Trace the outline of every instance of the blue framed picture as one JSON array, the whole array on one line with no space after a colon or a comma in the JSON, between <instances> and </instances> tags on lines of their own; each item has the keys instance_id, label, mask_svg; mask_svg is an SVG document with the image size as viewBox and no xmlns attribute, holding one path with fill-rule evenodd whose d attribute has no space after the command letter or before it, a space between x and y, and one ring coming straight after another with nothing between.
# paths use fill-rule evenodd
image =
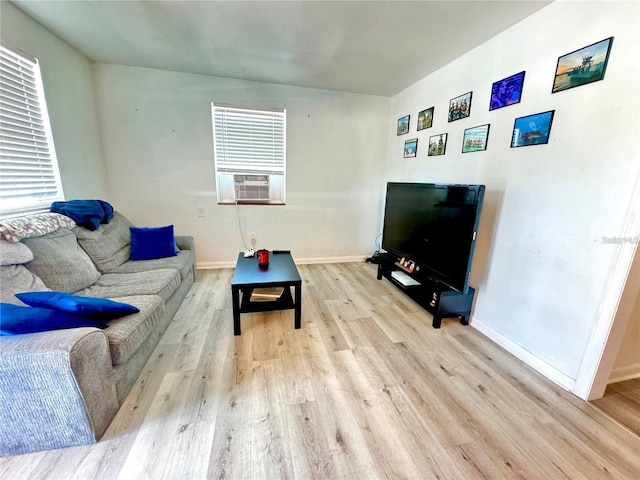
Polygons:
<instances>
[{"instance_id":1,"label":"blue framed picture","mask_svg":"<svg viewBox=\"0 0 640 480\"><path fill-rule=\"evenodd\" d=\"M416 157L417 153L417 149L418 139L416 138L417 139L413 139L405 141L404 148L404 158L411 158Z\"/></svg>"},{"instance_id":2,"label":"blue framed picture","mask_svg":"<svg viewBox=\"0 0 640 480\"><path fill-rule=\"evenodd\" d=\"M522 92L525 74L525 70L516 74L493 83L491 93L490 104L489 111L520 103Z\"/></svg>"},{"instance_id":3,"label":"blue framed picture","mask_svg":"<svg viewBox=\"0 0 640 480\"><path fill-rule=\"evenodd\" d=\"M397 136L403 135L408 133L409 129L410 115L406 115L398 119L397 126Z\"/></svg>"},{"instance_id":4,"label":"blue framed picture","mask_svg":"<svg viewBox=\"0 0 640 480\"><path fill-rule=\"evenodd\" d=\"M547 144L548 142L555 110L543 112L523 117L519 117L515 119L512 136L511 147L517 147Z\"/></svg>"}]
</instances>

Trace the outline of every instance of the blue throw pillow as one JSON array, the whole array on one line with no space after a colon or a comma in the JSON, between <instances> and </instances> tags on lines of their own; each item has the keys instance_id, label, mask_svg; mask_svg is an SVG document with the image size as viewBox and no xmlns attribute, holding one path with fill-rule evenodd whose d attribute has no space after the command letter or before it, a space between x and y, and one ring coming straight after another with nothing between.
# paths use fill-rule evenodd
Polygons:
<instances>
[{"instance_id":1,"label":"blue throw pillow","mask_svg":"<svg viewBox=\"0 0 640 480\"><path fill-rule=\"evenodd\" d=\"M130 227L131 240L130 249L132 260L145 260L176 256L176 248L173 225L154 228L146 228Z\"/></svg>"},{"instance_id":2,"label":"blue throw pillow","mask_svg":"<svg viewBox=\"0 0 640 480\"><path fill-rule=\"evenodd\" d=\"M97 319L112 319L140 311L135 306L103 298L91 297L85 297L62 292L44 291L39 292L27 292L14 295L26 304L35 307L46 308Z\"/></svg>"},{"instance_id":3,"label":"blue throw pillow","mask_svg":"<svg viewBox=\"0 0 640 480\"><path fill-rule=\"evenodd\" d=\"M5 303L0 303L0 336L9 336L61 329L81 327L89 327L106 328L107 324L104 320L91 318L70 314L55 310L32 307L26 307Z\"/></svg>"}]
</instances>

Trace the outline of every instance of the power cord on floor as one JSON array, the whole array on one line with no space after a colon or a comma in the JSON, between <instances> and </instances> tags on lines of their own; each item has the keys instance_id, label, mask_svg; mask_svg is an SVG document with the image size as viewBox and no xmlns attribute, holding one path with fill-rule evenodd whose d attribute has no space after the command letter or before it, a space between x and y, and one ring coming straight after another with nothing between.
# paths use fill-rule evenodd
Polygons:
<instances>
[{"instance_id":1,"label":"power cord on floor","mask_svg":"<svg viewBox=\"0 0 640 480\"><path fill-rule=\"evenodd\" d=\"M382 257L381 247L378 241L382 236L382 233L378 235L374 241L374 246L375 244L376 249L371 257L366 258L365 261L369 263L377 264L381 263Z\"/></svg>"}]
</instances>

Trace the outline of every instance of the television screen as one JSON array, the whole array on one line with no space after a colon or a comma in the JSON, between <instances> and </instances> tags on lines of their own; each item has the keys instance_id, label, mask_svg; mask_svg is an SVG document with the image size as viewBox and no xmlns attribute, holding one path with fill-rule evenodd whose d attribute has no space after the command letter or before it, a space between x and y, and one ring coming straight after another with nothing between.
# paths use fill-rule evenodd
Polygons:
<instances>
[{"instance_id":1,"label":"television screen","mask_svg":"<svg viewBox=\"0 0 640 480\"><path fill-rule=\"evenodd\" d=\"M383 232L382 248L388 252L414 261L421 268L420 273L463 293L467 293L469 276L484 193L485 185L463 185L400 183L389 182L387 186L387 192Z\"/></svg>"}]
</instances>

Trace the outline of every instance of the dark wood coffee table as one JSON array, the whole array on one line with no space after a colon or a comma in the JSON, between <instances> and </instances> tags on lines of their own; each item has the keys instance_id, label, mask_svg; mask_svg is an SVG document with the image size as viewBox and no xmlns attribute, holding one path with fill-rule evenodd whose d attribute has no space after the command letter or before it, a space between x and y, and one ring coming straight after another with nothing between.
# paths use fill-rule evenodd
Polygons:
<instances>
[{"instance_id":1,"label":"dark wood coffee table","mask_svg":"<svg viewBox=\"0 0 640 480\"><path fill-rule=\"evenodd\" d=\"M240 313L246 313L290 309L294 309L294 323L295 329L301 328L301 313L302 281L290 253L281 253L275 254L270 251L268 268L263 269L258 266L257 256L246 258L240 251L237 261L234 275L231 284L233 309L234 335L241 335ZM252 291L256 288L271 288L273 287L284 287L283 295L278 299L273 301L255 302L250 301ZM292 297L291 286L295 287L295 302Z\"/></svg>"}]
</instances>

